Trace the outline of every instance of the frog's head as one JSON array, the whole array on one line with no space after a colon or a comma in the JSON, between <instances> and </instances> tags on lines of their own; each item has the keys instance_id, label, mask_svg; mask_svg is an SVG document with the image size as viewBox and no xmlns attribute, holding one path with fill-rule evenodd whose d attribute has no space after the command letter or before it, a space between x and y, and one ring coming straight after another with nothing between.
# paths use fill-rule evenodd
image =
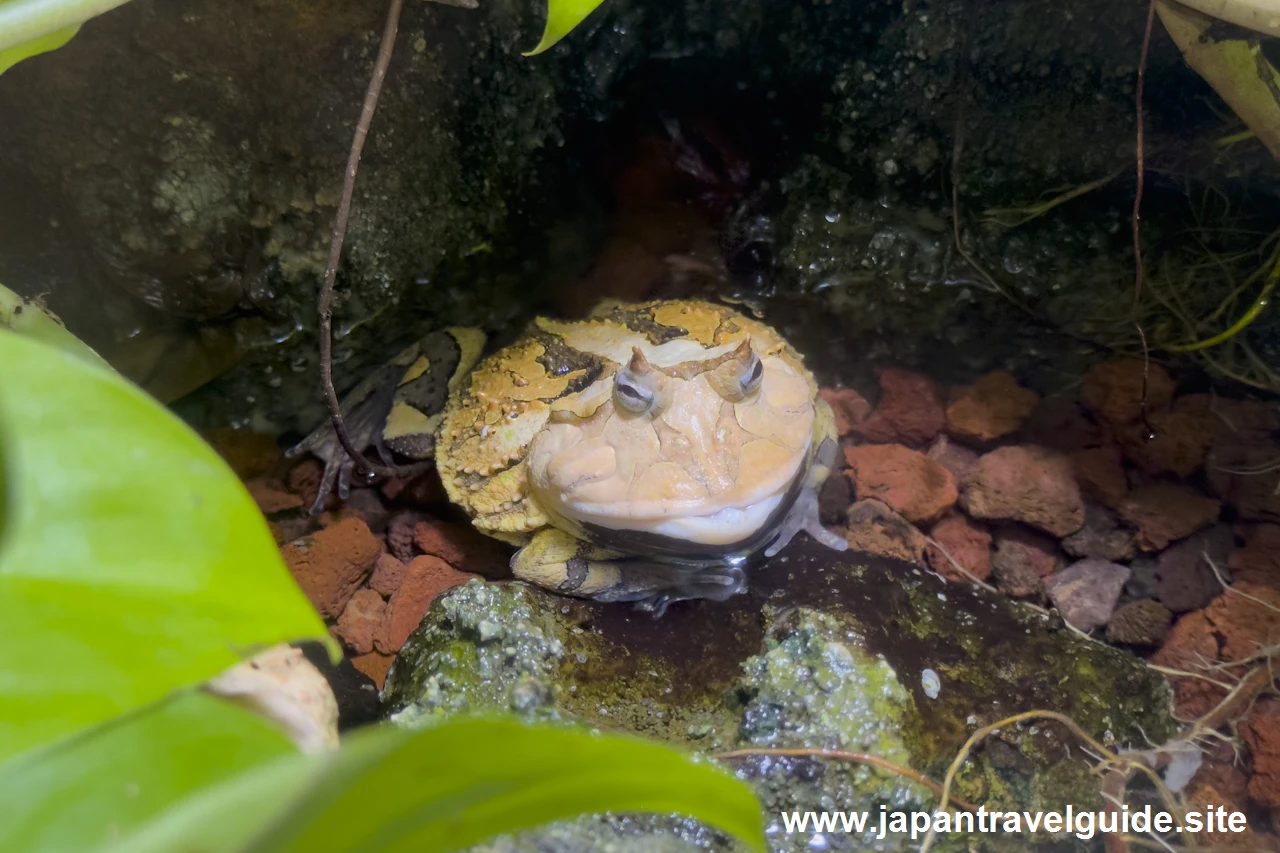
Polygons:
<instances>
[{"instance_id":1,"label":"frog's head","mask_svg":"<svg viewBox=\"0 0 1280 853\"><path fill-rule=\"evenodd\" d=\"M561 402L529 449L529 483L540 504L567 524L595 531L633 531L711 547L741 543L758 534L784 502L807 464L815 415L815 388L783 340L767 332L756 341L745 328L712 346L687 337L656 343L636 335L589 347L614 366L583 391Z\"/></svg>"}]
</instances>

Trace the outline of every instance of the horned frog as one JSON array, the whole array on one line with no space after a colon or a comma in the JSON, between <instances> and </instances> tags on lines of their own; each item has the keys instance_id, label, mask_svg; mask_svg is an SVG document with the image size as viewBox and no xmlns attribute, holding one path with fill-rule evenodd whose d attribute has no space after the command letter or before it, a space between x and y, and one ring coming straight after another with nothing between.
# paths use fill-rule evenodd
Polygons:
<instances>
[{"instance_id":1,"label":"horned frog","mask_svg":"<svg viewBox=\"0 0 1280 853\"><path fill-rule=\"evenodd\" d=\"M774 556L802 529L831 549L845 550L846 541L819 523L817 491L832 469L837 447L833 417L799 354L772 328L726 307L692 300L606 305L580 322L537 318L521 339L476 364L485 339L476 330L454 329L429 335L402 353L349 395L343 409L357 443L423 460L433 454L448 497L469 515L476 529L520 548L510 562L515 577L564 594L604 601L632 601L661 612L671 601L700 598L722 600L744 589L746 558L759 551ZM289 453L313 450L327 462L317 511L336 479L345 496L352 468L327 423Z\"/></svg>"}]
</instances>

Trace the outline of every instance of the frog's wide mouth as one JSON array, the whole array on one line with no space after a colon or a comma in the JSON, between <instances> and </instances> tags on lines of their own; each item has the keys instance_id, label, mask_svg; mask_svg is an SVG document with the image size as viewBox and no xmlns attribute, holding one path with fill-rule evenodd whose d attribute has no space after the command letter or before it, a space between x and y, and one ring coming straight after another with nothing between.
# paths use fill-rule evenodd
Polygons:
<instances>
[{"instance_id":1,"label":"frog's wide mouth","mask_svg":"<svg viewBox=\"0 0 1280 853\"><path fill-rule=\"evenodd\" d=\"M774 525L795 497L795 485L801 477L803 468L797 459L797 466L779 473L776 478L750 496L731 502L722 501L628 500L605 503L583 502L565 494L552 494L539 490L539 500L555 515L576 526L606 535L611 531L646 534L679 543L716 548L737 545L757 539L762 531Z\"/></svg>"}]
</instances>

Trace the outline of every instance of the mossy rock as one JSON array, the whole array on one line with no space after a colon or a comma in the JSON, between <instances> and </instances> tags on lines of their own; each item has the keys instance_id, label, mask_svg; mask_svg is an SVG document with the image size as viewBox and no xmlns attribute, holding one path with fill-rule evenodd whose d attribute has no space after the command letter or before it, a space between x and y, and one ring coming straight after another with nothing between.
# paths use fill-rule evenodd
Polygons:
<instances>
[{"instance_id":1,"label":"mossy rock","mask_svg":"<svg viewBox=\"0 0 1280 853\"><path fill-rule=\"evenodd\" d=\"M568 600L521 584L469 583L440 597L398 657L383 695L393 720L414 726L471 711L502 711L654 737L711 755L737 749L810 746L872 754L940 779L964 740L977 728L1023 710L1053 710L1069 716L1100 741L1117 747L1167 739L1175 730L1167 684L1134 656L1071 634L1054 618L997 596L951 583L906 563L825 551L807 540L756 571L751 592L724 603L699 602L676 606L660 619L626 608ZM994 808L1037 810L1097 807L1101 798L1079 746L1058 723L1034 721L999 732L977 747L957 780L956 796ZM868 810L875 832L880 808L928 810L936 800L925 788L886 771L854 762L760 755L727 760L757 788L770 823L784 810ZM991 850L1067 843L1062 839L987 834L977 840ZM656 835L667 845L688 826L660 822L627 825L624 834ZM769 836L776 850L807 849L811 834L786 834L780 827ZM875 838L838 834L826 836L831 849L858 849ZM699 836L702 849L732 849L728 840ZM617 825L609 824L610 845L624 850ZM525 841L508 839L492 849L520 850ZM969 841L953 835L940 841L940 850ZM886 849L906 849L907 840L885 839Z\"/></svg>"}]
</instances>

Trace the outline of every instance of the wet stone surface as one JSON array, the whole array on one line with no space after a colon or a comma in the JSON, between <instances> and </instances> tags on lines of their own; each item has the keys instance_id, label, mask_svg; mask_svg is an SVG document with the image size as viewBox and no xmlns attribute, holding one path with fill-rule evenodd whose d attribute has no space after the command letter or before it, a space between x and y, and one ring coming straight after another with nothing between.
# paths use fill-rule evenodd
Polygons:
<instances>
[{"instance_id":1,"label":"wet stone surface","mask_svg":"<svg viewBox=\"0 0 1280 853\"><path fill-rule=\"evenodd\" d=\"M1127 653L1082 640L1031 609L954 584L905 563L829 553L806 540L757 571L751 591L722 604L702 602L674 606L661 620L623 607L574 602L521 585L469 583L439 597L394 664L383 697L394 721L408 725L428 724L459 712L497 710L650 736L709 754L752 747L818 747L870 753L941 779L960 744L975 728L1024 710L1049 709L1066 713L1108 744L1146 743L1140 731L1159 742L1174 730L1165 683ZM1048 808L1070 801L1079 809L1099 800L1098 790L1068 733L1053 724L1027 724L988 740L957 778L956 795L989 807ZM879 769L805 757L755 756L726 760L758 789L769 822L783 809L931 808L933 796L916 784ZM616 822L594 819L493 843L488 850L526 850L561 838L565 849L591 849L588 838L621 849L732 849L730 842L674 821ZM813 839L774 828L770 841L777 850L806 850ZM865 849L857 835L827 837L832 849ZM981 842L994 850L1010 842L1024 850L1028 838L990 836ZM892 838L875 849L908 849Z\"/></svg>"}]
</instances>

